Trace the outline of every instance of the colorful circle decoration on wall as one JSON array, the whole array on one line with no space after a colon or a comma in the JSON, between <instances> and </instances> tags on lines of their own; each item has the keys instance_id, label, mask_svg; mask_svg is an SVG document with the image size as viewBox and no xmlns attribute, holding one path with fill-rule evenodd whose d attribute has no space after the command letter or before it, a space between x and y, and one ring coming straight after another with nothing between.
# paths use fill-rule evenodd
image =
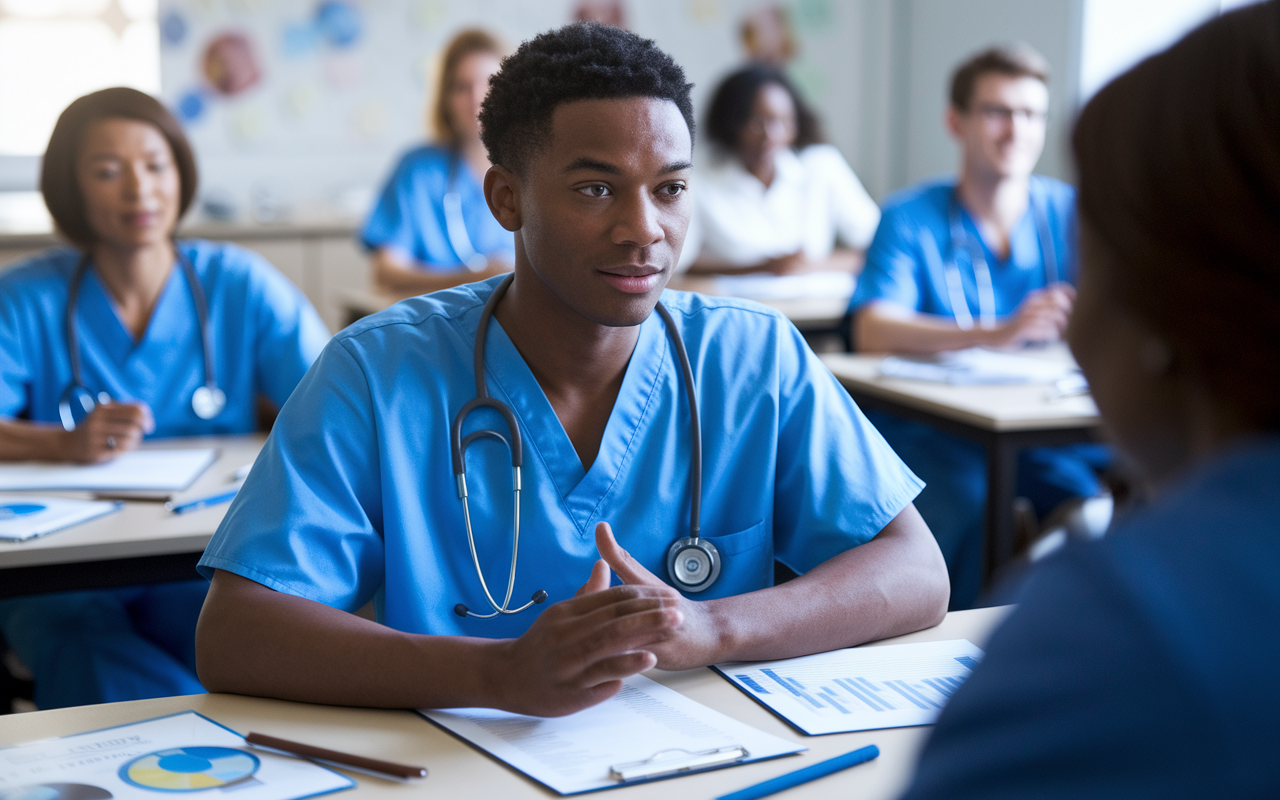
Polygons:
<instances>
[{"instance_id":1,"label":"colorful circle decoration on wall","mask_svg":"<svg viewBox=\"0 0 1280 800\"><path fill-rule=\"evenodd\" d=\"M228 747L195 746L168 749L141 756L125 764L119 771L119 776L125 783L144 789L168 792L189 792L226 786L251 778L260 766L259 758L249 753Z\"/></svg>"},{"instance_id":2,"label":"colorful circle decoration on wall","mask_svg":"<svg viewBox=\"0 0 1280 800\"><path fill-rule=\"evenodd\" d=\"M262 76L259 60L252 43L246 35L236 32L228 32L214 37L205 48L203 60L203 73L210 86L219 93L228 96L239 94L257 84Z\"/></svg>"},{"instance_id":3,"label":"colorful circle decoration on wall","mask_svg":"<svg viewBox=\"0 0 1280 800\"><path fill-rule=\"evenodd\" d=\"M344 49L356 44L362 33L362 21L359 12L347 0L324 0L316 6L315 17L315 27L326 43L335 48Z\"/></svg>"}]
</instances>

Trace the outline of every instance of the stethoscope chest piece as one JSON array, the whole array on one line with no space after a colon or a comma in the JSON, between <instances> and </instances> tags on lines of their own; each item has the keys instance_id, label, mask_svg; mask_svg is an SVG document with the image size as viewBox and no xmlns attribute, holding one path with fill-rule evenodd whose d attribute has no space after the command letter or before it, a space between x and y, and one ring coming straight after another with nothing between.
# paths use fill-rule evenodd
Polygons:
<instances>
[{"instance_id":1,"label":"stethoscope chest piece","mask_svg":"<svg viewBox=\"0 0 1280 800\"><path fill-rule=\"evenodd\" d=\"M203 420L209 420L218 416L226 406L226 397L224 392L216 386L212 387L206 385L198 387L193 393L191 402L194 413Z\"/></svg>"},{"instance_id":2,"label":"stethoscope chest piece","mask_svg":"<svg viewBox=\"0 0 1280 800\"><path fill-rule=\"evenodd\" d=\"M676 588L689 593L697 593L709 588L715 581L720 573L721 561L718 551L714 544L702 538L681 538L672 543L668 549L666 558L668 574Z\"/></svg>"}]
</instances>

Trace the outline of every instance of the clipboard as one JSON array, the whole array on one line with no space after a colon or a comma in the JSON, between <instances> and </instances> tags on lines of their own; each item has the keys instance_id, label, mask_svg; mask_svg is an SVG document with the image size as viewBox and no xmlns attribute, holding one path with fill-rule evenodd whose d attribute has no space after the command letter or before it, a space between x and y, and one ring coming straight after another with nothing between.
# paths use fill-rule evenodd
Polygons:
<instances>
[{"instance_id":1,"label":"clipboard","mask_svg":"<svg viewBox=\"0 0 1280 800\"><path fill-rule=\"evenodd\" d=\"M624 680L620 693L602 703L569 716L545 719L489 709L418 710L424 718L489 756L517 770L560 795L572 795L679 777L797 753L808 748L756 729L694 701L639 674Z\"/></svg>"}]
</instances>

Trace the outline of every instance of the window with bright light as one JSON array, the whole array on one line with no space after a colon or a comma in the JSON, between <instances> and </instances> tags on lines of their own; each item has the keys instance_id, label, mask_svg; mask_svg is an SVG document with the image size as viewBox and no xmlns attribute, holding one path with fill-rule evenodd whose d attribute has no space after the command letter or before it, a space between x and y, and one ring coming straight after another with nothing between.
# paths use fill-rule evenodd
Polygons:
<instances>
[{"instance_id":1,"label":"window with bright light","mask_svg":"<svg viewBox=\"0 0 1280 800\"><path fill-rule=\"evenodd\" d=\"M0 0L0 156L42 155L59 113L74 99L91 91L114 86L129 86L154 94L160 93L159 38L157 23L157 0Z\"/></svg>"}]
</instances>

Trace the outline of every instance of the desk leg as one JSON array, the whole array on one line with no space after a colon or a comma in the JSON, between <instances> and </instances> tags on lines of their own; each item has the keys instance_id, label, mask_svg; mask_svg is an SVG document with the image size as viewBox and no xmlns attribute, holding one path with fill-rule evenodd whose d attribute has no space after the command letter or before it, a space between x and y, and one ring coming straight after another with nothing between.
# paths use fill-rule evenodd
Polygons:
<instances>
[{"instance_id":1,"label":"desk leg","mask_svg":"<svg viewBox=\"0 0 1280 800\"><path fill-rule=\"evenodd\" d=\"M1013 557L1015 546L1014 516L1012 507L1016 492L1017 470L1017 460L1020 447L1013 437L995 433L987 440L987 492L985 517L984 584L989 585L995 572Z\"/></svg>"}]
</instances>

